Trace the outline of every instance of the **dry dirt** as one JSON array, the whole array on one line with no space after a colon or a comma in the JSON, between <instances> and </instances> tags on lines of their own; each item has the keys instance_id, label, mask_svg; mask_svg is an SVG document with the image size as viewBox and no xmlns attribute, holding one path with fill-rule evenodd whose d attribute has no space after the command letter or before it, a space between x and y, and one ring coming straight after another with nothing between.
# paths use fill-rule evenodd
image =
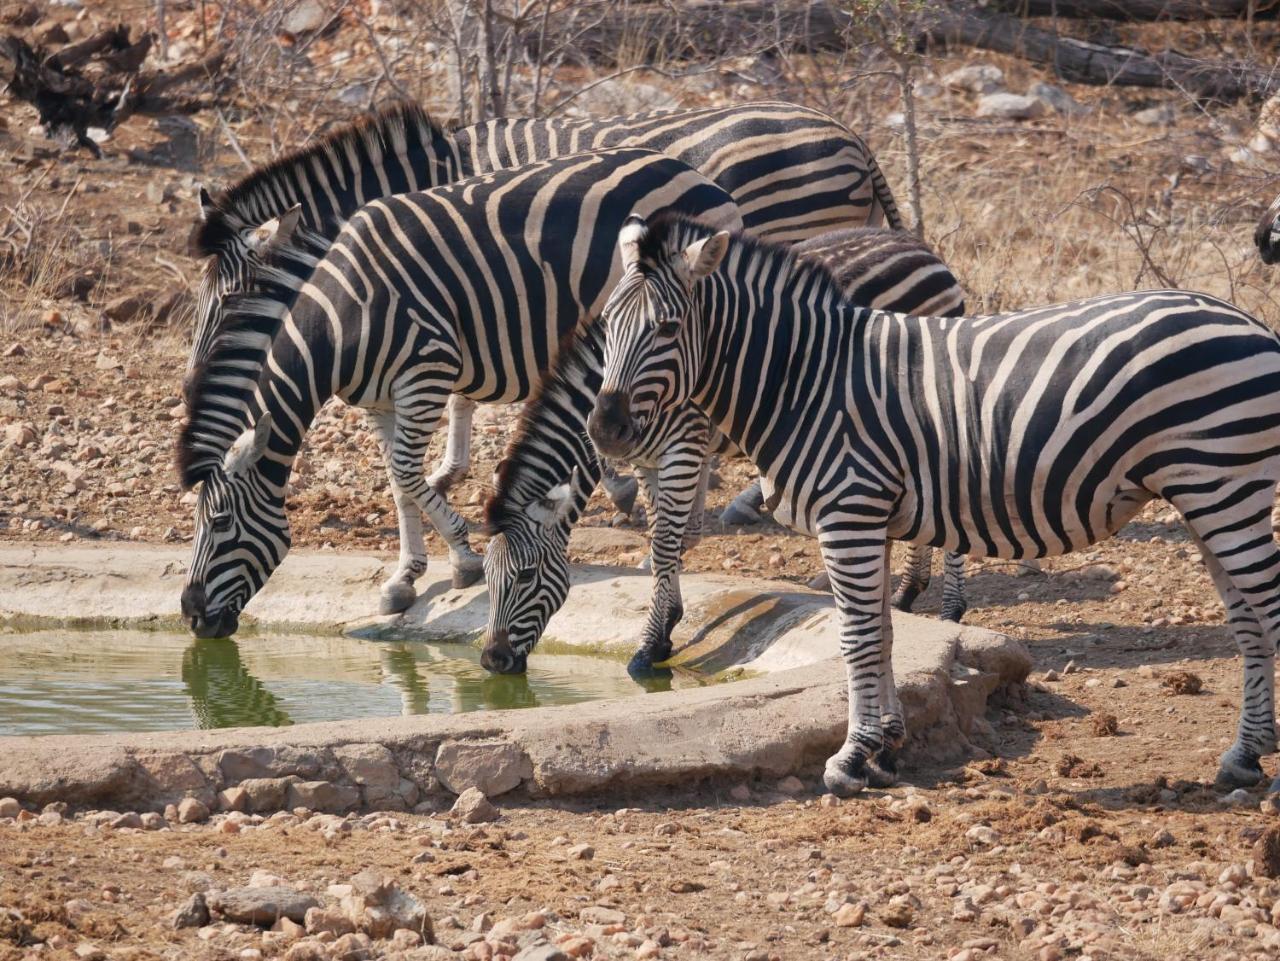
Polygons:
<instances>
[{"instance_id":1,"label":"dry dirt","mask_svg":"<svg viewBox=\"0 0 1280 961\"><path fill-rule=\"evenodd\" d=\"M244 884L256 868L318 893L370 865L383 868L427 904L442 944L460 945L477 915L519 919L544 911L545 935L590 937L564 946L599 957L1077 959L1274 958L1280 951L1280 883L1249 868L1256 837L1279 821L1257 792L1230 804L1209 783L1235 725L1241 681L1219 602L1179 525L1156 504L1112 541L1087 554L1046 562L1044 575L1018 576L1014 564L972 563L968 621L1027 639L1038 666L1025 714L992 714L984 743L992 755L960 770L908 770L909 787L836 805L819 799L818 771L796 784L707 785L563 807L508 800L496 825L448 828L444 816L353 819L353 831L315 830L284 819L226 834L220 823L153 832L87 828L85 821L0 823L0 958L254 958L284 955L287 944L238 926L173 931L167 915L196 888ZM0 537L39 540L107 538L183 542L191 535L190 508L170 469L189 325L189 300L180 296L163 324L102 318L129 313L121 298L139 296L143 314L195 282L199 267L183 255L197 181L238 175L237 161L209 117L197 117L198 149L175 159L172 129L138 120L117 131L102 160L60 153L29 131L35 114L0 95L0 202L43 214L40 241L0 273ZM1171 281L1233 298L1274 323L1273 277L1257 264L1248 239L1253 217L1268 199L1267 160L1233 160L1252 123L1245 108L1205 112L1178 101L1172 128L1141 127L1132 115L1166 96L1066 87L1094 112L1078 121L975 122L971 95L950 93L922 102L929 232L984 309L1157 283L1132 239L1136 228ZM358 413L329 409L312 432L290 503L296 546L393 551L395 521L376 448ZM687 559L688 568L806 580L819 570L814 543L774 528L721 532L713 532ZM884 121L895 101L869 93L824 103L869 135L904 206L901 140ZM474 518L512 420L509 410L480 412L474 468L453 499ZM729 76L713 88L671 85L679 102L812 93L763 87ZM931 65L938 75L976 58L1003 66L1011 90L1051 77L1000 57L957 57ZM534 937L517 924L456 956L487 959ZM235 122L241 142L256 156L278 138L247 113ZM743 464L726 464L711 506L717 511L748 477ZM612 905L625 915L617 931L579 919L583 906ZM1112 187L1136 202L1137 222L1124 224L1124 201L1080 191ZM621 522L597 496L584 524ZM567 860L570 846L592 845L591 860ZM107 18L110 7L90 2L87 20ZM937 609L936 585L916 609Z\"/></svg>"}]
</instances>

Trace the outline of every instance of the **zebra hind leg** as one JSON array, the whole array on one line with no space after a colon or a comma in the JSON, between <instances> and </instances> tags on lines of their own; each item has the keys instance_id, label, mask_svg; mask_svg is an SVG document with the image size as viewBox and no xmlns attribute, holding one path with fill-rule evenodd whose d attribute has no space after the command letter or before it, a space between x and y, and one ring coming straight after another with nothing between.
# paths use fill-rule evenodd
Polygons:
<instances>
[{"instance_id":1,"label":"zebra hind leg","mask_svg":"<svg viewBox=\"0 0 1280 961\"><path fill-rule=\"evenodd\" d=\"M424 537L422 512L417 503L397 482L390 457L395 431L395 414L387 412L370 412L370 418L379 436L397 513L400 551L399 561L396 569L380 588L380 612L384 614L400 613L408 609L417 598L415 582L427 569L428 559Z\"/></svg>"},{"instance_id":2,"label":"zebra hind leg","mask_svg":"<svg viewBox=\"0 0 1280 961\"><path fill-rule=\"evenodd\" d=\"M933 548L924 545L909 544L908 548L906 564L900 578L898 586L891 600L892 608L910 613L916 598L928 588L931 578Z\"/></svg>"},{"instance_id":3,"label":"zebra hind leg","mask_svg":"<svg viewBox=\"0 0 1280 961\"><path fill-rule=\"evenodd\" d=\"M892 666L893 630L890 606L887 594L883 614L883 624L879 680L879 693L882 712L883 746L867 763L868 785L877 788L887 788L896 784L898 777L898 752L905 741L905 719L897 693ZM890 576L890 544L886 542L884 565L884 577L887 584Z\"/></svg>"},{"instance_id":4,"label":"zebra hind leg","mask_svg":"<svg viewBox=\"0 0 1280 961\"><path fill-rule=\"evenodd\" d=\"M446 450L443 460L426 480L441 498L446 496L449 490L467 476L470 467L473 420L476 403L461 394L451 394L448 403L449 420L446 438Z\"/></svg>"},{"instance_id":5,"label":"zebra hind leg","mask_svg":"<svg viewBox=\"0 0 1280 961\"><path fill-rule=\"evenodd\" d=\"M967 601L965 583L965 559L963 555L947 551L944 555L944 573L942 606L940 615L942 620L959 623L967 610Z\"/></svg>"},{"instance_id":6,"label":"zebra hind leg","mask_svg":"<svg viewBox=\"0 0 1280 961\"><path fill-rule=\"evenodd\" d=\"M740 526L757 524L761 521L764 504L764 497L759 478L745 489L721 512L720 519L721 523L728 526Z\"/></svg>"},{"instance_id":7,"label":"zebra hind leg","mask_svg":"<svg viewBox=\"0 0 1280 961\"><path fill-rule=\"evenodd\" d=\"M608 497L618 511L626 516L630 517L634 509L639 487L635 477L627 477L619 474L611 461L602 460L602 485Z\"/></svg>"},{"instance_id":8,"label":"zebra hind leg","mask_svg":"<svg viewBox=\"0 0 1280 961\"><path fill-rule=\"evenodd\" d=\"M1252 786L1264 779L1260 757L1276 751L1274 662L1280 633L1280 596L1274 587L1280 580L1280 552L1275 543L1270 520L1275 482L1248 478L1235 480L1214 490L1212 501L1205 497L1171 497L1197 542L1208 571L1227 610L1230 627L1243 658L1244 694L1235 741L1222 757L1216 783L1223 789ZM1280 789L1280 777L1273 787Z\"/></svg>"}]
</instances>

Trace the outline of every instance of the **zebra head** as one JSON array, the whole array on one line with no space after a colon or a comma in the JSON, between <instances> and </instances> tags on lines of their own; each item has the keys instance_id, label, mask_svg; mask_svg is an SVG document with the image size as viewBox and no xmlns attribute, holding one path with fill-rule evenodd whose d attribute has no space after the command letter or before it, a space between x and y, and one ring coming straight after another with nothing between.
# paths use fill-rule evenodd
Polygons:
<instances>
[{"instance_id":1,"label":"zebra head","mask_svg":"<svg viewBox=\"0 0 1280 961\"><path fill-rule=\"evenodd\" d=\"M606 340L603 383L588 423L588 434L603 456L626 457L658 413L682 405L690 397L694 372L698 369L702 345L686 333L693 306L693 285L716 269L728 249L729 234L689 221L663 219L651 229L644 219L632 215L623 226L618 243L624 273L606 303L602 316Z\"/></svg>"},{"instance_id":2,"label":"zebra head","mask_svg":"<svg viewBox=\"0 0 1280 961\"><path fill-rule=\"evenodd\" d=\"M495 532L486 549L484 563L490 610L481 665L491 672L505 674L524 673L528 655L540 638L550 617L563 605L569 589L567 545L576 475L518 511L506 511L500 520L493 521Z\"/></svg>"},{"instance_id":3,"label":"zebra head","mask_svg":"<svg viewBox=\"0 0 1280 961\"><path fill-rule=\"evenodd\" d=\"M181 599L181 609L195 636L203 638L229 637L237 630L239 614L283 559L290 545L290 530L284 506L284 491L269 480L257 464L266 451L272 428L271 415L265 413L230 446L221 464L203 470L197 503L193 555Z\"/></svg>"},{"instance_id":4,"label":"zebra head","mask_svg":"<svg viewBox=\"0 0 1280 961\"><path fill-rule=\"evenodd\" d=\"M220 329L224 299L228 293L247 290L262 265L277 250L293 242L301 217L301 205L295 205L280 215L260 224L251 223L201 188L199 192L201 218L190 238L189 251L194 257L212 257L206 266L197 295L195 321L195 331L188 372L208 354Z\"/></svg>"}]
</instances>

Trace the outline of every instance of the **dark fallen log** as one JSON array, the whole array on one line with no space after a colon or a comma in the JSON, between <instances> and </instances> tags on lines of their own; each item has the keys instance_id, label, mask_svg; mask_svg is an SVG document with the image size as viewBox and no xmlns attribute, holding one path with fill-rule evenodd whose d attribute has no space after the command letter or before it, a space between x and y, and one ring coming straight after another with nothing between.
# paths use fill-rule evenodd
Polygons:
<instances>
[{"instance_id":1,"label":"dark fallen log","mask_svg":"<svg viewBox=\"0 0 1280 961\"><path fill-rule=\"evenodd\" d=\"M1203 100L1233 102L1243 99L1264 99L1280 88L1280 77L1246 62L1205 61L1173 51L1152 53L1136 48L1102 45L1067 37L1002 14L960 6L931 13L924 35L931 43L960 44L1015 56L1048 66L1063 80L1094 85L1132 86L1186 91Z\"/></svg>"},{"instance_id":2,"label":"dark fallen log","mask_svg":"<svg viewBox=\"0 0 1280 961\"><path fill-rule=\"evenodd\" d=\"M51 54L13 34L0 40L0 79L15 97L35 106L49 137L69 133L76 143L100 157L100 150L87 133L92 126L109 131L134 114L159 115L196 112L213 104L209 97L174 90L194 81L210 89L226 65L227 49L219 47L202 60L163 71L140 71L155 38L148 33L132 42L128 26L115 26Z\"/></svg>"},{"instance_id":3,"label":"dark fallen log","mask_svg":"<svg viewBox=\"0 0 1280 961\"><path fill-rule=\"evenodd\" d=\"M988 0L987 8L1022 17L1056 17L1072 19L1093 19L1136 23L1174 21L1188 22L1221 19L1275 20L1280 12L1280 0Z\"/></svg>"}]
</instances>

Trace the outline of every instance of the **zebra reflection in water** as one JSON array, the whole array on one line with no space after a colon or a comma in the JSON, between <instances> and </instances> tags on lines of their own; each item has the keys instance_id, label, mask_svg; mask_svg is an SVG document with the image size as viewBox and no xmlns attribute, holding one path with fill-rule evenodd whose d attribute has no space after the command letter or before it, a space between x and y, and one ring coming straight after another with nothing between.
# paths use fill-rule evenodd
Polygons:
<instances>
[{"instance_id":1,"label":"zebra reflection in water","mask_svg":"<svg viewBox=\"0 0 1280 961\"><path fill-rule=\"evenodd\" d=\"M197 727L203 729L251 726L291 726L293 722L289 715L281 709L276 697L244 667L236 641L228 639L197 639L184 651L181 674Z\"/></svg>"}]
</instances>

